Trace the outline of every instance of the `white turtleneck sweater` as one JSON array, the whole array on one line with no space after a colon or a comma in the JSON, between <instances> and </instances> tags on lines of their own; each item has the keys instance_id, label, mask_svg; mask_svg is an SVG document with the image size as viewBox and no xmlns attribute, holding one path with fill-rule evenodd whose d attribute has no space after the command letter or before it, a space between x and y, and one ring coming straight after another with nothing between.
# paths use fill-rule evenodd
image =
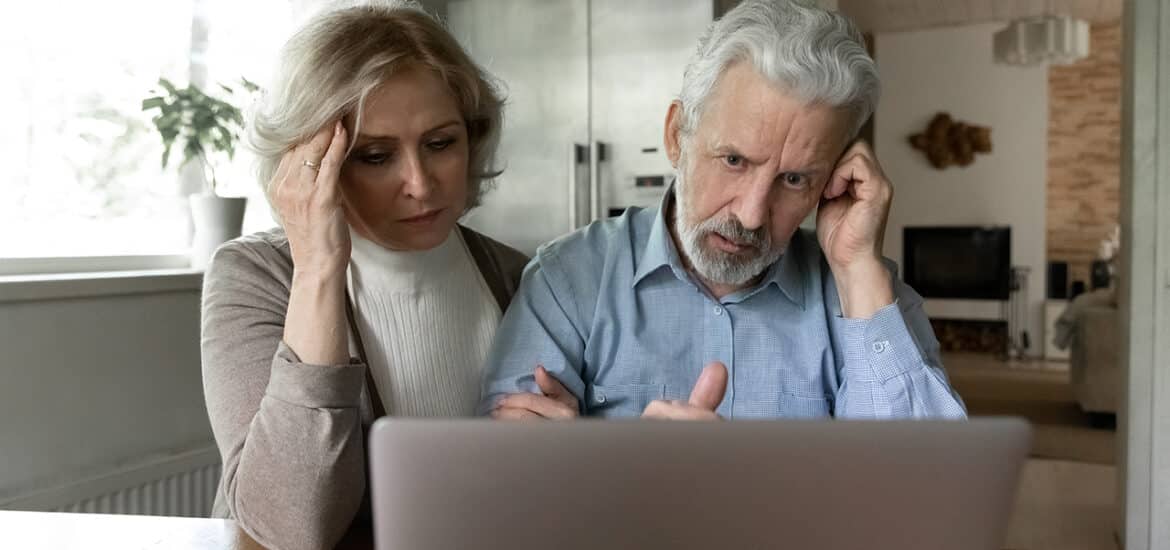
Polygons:
<instances>
[{"instance_id":1,"label":"white turtleneck sweater","mask_svg":"<svg viewBox=\"0 0 1170 550\"><path fill-rule=\"evenodd\" d=\"M352 248L349 285L354 298L355 318L365 347L371 373L388 415L415 417L473 416L479 399L482 369L502 314L457 228L440 246L427 251L399 251L389 250L352 232Z\"/></svg>"}]
</instances>

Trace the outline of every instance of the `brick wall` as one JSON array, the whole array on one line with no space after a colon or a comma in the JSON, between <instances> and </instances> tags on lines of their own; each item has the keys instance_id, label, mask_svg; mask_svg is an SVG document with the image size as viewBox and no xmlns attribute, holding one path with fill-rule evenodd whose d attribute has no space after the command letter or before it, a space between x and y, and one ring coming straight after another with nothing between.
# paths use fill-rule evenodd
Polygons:
<instances>
[{"instance_id":1,"label":"brick wall","mask_svg":"<svg viewBox=\"0 0 1170 550\"><path fill-rule=\"evenodd\" d=\"M1119 221L1120 166L1120 103L1122 80L1120 23L1092 25L1089 57L1071 66L1052 66L1049 71L1049 124L1047 181L1047 260L1069 262L1069 282L1082 279L1088 286L1089 264L1095 257L1100 242Z\"/></svg>"}]
</instances>

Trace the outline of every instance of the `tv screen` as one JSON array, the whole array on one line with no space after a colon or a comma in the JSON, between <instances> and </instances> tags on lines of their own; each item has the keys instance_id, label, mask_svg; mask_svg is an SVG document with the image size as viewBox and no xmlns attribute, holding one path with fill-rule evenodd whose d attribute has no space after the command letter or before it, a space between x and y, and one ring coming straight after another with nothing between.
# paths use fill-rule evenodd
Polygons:
<instances>
[{"instance_id":1,"label":"tv screen","mask_svg":"<svg viewBox=\"0 0 1170 550\"><path fill-rule=\"evenodd\" d=\"M966 226L942 227L904 227L904 281L924 297L995 300L1008 300L1011 286L1011 238L1010 227Z\"/></svg>"}]
</instances>

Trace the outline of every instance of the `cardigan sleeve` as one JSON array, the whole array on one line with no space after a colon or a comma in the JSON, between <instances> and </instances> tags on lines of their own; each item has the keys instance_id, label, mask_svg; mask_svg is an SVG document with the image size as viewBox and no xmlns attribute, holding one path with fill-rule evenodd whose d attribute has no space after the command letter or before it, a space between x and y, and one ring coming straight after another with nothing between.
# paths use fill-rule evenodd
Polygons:
<instances>
[{"instance_id":1,"label":"cardigan sleeve","mask_svg":"<svg viewBox=\"0 0 1170 550\"><path fill-rule=\"evenodd\" d=\"M258 542L267 547L285 549L331 548L345 533L362 504L366 484L361 413L362 393L366 367L355 360L343 365L312 365L303 363L282 340L292 266L266 242L238 240L220 247L206 271L202 302L201 347L204 390L210 421L224 465L217 510L223 508Z\"/></svg>"}]
</instances>

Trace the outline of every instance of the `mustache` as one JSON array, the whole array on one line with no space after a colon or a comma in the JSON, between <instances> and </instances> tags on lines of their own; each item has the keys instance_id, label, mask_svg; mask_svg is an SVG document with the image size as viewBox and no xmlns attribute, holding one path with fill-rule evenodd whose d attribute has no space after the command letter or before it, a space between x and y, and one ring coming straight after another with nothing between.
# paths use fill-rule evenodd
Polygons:
<instances>
[{"instance_id":1,"label":"mustache","mask_svg":"<svg viewBox=\"0 0 1170 550\"><path fill-rule=\"evenodd\" d=\"M770 235L764 226L750 231L733 215L720 219L708 219L701 223L697 229L701 234L715 233L736 244L750 246L762 250L767 249L771 243Z\"/></svg>"}]
</instances>

